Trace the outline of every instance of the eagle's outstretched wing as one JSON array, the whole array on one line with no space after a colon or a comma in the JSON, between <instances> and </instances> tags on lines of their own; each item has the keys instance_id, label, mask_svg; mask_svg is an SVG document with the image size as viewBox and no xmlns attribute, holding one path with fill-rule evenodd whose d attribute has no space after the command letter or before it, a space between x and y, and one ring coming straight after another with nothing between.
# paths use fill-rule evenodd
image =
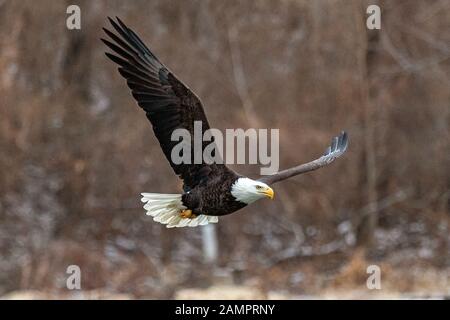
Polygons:
<instances>
[{"instance_id":1,"label":"eagle's outstretched wing","mask_svg":"<svg viewBox=\"0 0 450 320\"><path fill-rule=\"evenodd\" d=\"M159 61L134 32L130 29L117 17L117 22L108 18L118 35L104 28L105 32L112 41L101 39L116 54L106 53L109 58L120 66L118 71L125 78L130 89L139 106L144 110L153 127L154 132L166 157L176 174L184 180L185 190L193 188L206 178L212 174L218 174L225 170L230 170L223 164L206 164L202 158L202 164L194 164L194 154L193 150L194 144L194 122L199 120L202 124L202 134L210 128L199 98ZM176 129L187 129L191 136L191 164L176 164L171 160L172 148L180 142L171 140L172 132ZM209 142L202 142L202 155L204 149Z\"/></svg>"},{"instance_id":2,"label":"eagle's outstretched wing","mask_svg":"<svg viewBox=\"0 0 450 320\"><path fill-rule=\"evenodd\" d=\"M339 136L333 138L330 146L326 150L324 154L319 158L310 162L285 170L278 172L278 173L260 178L259 181L269 184L273 184L280 181L287 179L294 176L318 169L322 167L332 163L336 159L344 154L348 146L348 136L346 132L342 132Z\"/></svg>"}]
</instances>

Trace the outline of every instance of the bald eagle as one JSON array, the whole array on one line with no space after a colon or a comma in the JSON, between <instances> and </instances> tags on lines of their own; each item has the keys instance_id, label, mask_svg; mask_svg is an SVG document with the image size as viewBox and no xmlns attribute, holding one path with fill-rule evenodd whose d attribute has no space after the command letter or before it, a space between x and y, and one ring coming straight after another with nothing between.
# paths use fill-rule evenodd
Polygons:
<instances>
[{"instance_id":1,"label":"bald eagle","mask_svg":"<svg viewBox=\"0 0 450 320\"><path fill-rule=\"evenodd\" d=\"M136 34L117 17L117 21L108 18L116 33L103 28L109 40L101 39L115 54L106 52L106 56L119 65L118 71L125 79L138 105L144 110L163 151L173 170L183 181L183 194L142 193L142 201L147 212L154 220L169 227L192 227L218 222L218 216L230 214L262 198L274 198L274 192L270 185L297 175L317 169L329 164L345 152L348 144L347 134L343 132L332 140L331 146L327 148L323 156L315 160L256 180L240 175L223 164L202 162L198 164L174 163L171 158L171 152L177 141L171 141L171 134L176 129L185 129L192 133L195 121L201 121L203 132L210 128L201 102L198 97L165 66L156 57Z\"/></svg>"}]
</instances>

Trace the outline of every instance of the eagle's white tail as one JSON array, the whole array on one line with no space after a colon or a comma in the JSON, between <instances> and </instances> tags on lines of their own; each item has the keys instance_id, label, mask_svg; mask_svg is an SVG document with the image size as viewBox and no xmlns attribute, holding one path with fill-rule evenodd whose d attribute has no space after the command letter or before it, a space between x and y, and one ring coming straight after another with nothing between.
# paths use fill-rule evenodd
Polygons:
<instances>
[{"instance_id":1,"label":"eagle's white tail","mask_svg":"<svg viewBox=\"0 0 450 320\"><path fill-rule=\"evenodd\" d=\"M142 197L141 201L145 203L144 208L147 212L146 214L153 217L153 220L167 226L167 228L180 227L195 227L201 225L206 225L210 223L218 223L218 217L214 216L200 215L195 218L182 218L180 215L182 210L187 209L182 203L182 194L168 194L146 193L141 193Z\"/></svg>"}]
</instances>

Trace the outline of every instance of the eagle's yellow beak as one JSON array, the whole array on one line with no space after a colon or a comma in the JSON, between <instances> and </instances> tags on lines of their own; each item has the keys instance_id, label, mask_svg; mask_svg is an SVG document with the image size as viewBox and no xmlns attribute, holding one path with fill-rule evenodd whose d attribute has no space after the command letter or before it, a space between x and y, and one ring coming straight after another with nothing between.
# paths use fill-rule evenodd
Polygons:
<instances>
[{"instance_id":1,"label":"eagle's yellow beak","mask_svg":"<svg viewBox=\"0 0 450 320\"><path fill-rule=\"evenodd\" d=\"M263 193L264 195L272 200L273 200L274 196L274 192L272 188L268 187L263 191Z\"/></svg>"}]
</instances>

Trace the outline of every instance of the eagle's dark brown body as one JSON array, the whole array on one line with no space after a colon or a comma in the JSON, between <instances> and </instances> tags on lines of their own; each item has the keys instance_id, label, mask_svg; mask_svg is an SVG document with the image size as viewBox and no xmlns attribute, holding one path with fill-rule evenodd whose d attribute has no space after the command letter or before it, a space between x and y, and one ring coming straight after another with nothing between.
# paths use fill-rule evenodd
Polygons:
<instances>
[{"instance_id":1,"label":"eagle's dark brown body","mask_svg":"<svg viewBox=\"0 0 450 320\"><path fill-rule=\"evenodd\" d=\"M202 214L216 216L226 215L234 212L246 206L245 203L237 201L231 193L232 186L239 177L238 175L231 171L228 171L222 175L212 177L188 192L183 194L182 199L183 204L195 214L198 215Z\"/></svg>"}]
</instances>

